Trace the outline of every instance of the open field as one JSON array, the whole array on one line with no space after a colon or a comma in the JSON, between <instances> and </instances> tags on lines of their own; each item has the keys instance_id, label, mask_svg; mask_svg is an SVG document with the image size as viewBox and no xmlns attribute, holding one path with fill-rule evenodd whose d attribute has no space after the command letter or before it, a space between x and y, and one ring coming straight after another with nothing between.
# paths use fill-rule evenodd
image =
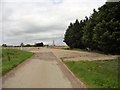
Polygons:
<instances>
[{"instance_id":1,"label":"open field","mask_svg":"<svg viewBox=\"0 0 120 90\"><path fill-rule=\"evenodd\" d=\"M30 52L24 51L13 49L2 49L2 75L6 74L8 71L15 67L20 63L22 62L31 56L32 56L32 53Z\"/></svg>"},{"instance_id":2,"label":"open field","mask_svg":"<svg viewBox=\"0 0 120 90\"><path fill-rule=\"evenodd\" d=\"M118 64L118 60L120 60L120 59L115 59L117 60L102 61L104 60L100 61L66 61L64 62L75 75L77 77L85 83L88 88L118 88L118 75L119 77L118 72L119 72L118 69L119 68Z\"/></svg>"}]
</instances>

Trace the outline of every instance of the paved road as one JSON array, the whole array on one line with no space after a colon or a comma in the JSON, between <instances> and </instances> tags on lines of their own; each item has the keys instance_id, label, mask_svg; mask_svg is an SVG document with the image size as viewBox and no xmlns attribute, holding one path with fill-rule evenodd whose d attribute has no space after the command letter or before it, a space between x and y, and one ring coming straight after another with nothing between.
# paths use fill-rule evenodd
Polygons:
<instances>
[{"instance_id":1,"label":"paved road","mask_svg":"<svg viewBox=\"0 0 120 90\"><path fill-rule=\"evenodd\" d=\"M71 75L71 74L64 66L60 61L52 52L50 49L43 48L41 49L35 49L31 51L35 53L31 58L27 60L11 71L3 77L3 88L76 88L83 87L79 85L81 84Z\"/></svg>"}]
</instances>

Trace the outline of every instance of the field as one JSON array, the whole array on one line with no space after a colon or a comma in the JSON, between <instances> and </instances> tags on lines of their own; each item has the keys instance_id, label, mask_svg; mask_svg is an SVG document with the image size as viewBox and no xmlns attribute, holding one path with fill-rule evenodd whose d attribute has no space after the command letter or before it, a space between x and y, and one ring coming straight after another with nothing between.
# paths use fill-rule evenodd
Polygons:
<instances>
[{"instance_id":1,"label":"field","mask_svg":"<svg viewBox=\"0 0 120 90\"><path fill-rule=\"evenodd\" d=\"M118 62L120 59L115 59L117 60L106 60L102 61L104 60L96 61L64 61L64 62L69 68L76 76L77 77L82 81L85 83L88 88L118 88L118 73L119 73L118 69L119 67Z\"/></svg>"},{"instance_id":2,"label":"field","mask_svg":"<svg viewBox=\"0 0 120 90\"><path fill-rule=\"evenodd\" d=\"M13 49L2 49L2 75L4 75L13 68L17 66L17 65L25 60L31 56L32 56L32 53L30 52L24 51Z\"/></svg>"}]
</instances>

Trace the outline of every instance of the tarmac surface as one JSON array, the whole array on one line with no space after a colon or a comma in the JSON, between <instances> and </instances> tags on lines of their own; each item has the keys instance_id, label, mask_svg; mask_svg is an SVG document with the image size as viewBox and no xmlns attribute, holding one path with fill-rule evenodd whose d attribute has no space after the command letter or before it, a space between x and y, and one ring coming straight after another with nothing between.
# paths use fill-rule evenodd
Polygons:
<instances>
[{"instance_id":1,"label":"tarmac surface","mask_svg":"<svg viewBox=\"0 0 120 90\"><path fill-rule=\"evenodd\" d=\"M15 68L9 72L4 76L3 77L3 88L81 88L86 87L83 84L83 83L76 79L77 78L73 75L71 73L65 66L61 61L60 59L56 57L52 51L52 49L44 48L35 48L30 50L32 51L30 52L34 52L34 55L30 58L19 65Z\"/></svg>"}]
</instances>

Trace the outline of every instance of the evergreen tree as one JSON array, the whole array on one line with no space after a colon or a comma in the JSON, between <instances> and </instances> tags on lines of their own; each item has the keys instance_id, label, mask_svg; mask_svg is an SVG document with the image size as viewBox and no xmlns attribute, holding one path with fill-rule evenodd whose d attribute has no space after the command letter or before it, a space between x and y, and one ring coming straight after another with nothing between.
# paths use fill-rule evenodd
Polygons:
<instances>
[{"instance_id":1,"label":"evergreen tree","mask_svg":"<svg viewBox=\"0 0 120 90\"><path fill-rule=\"evenodd\" d=\"M84 23L81 19L80 24L78 20L76 20L75 23L72 24L71 22L70 25L67 30L65 34L64 42L69 46L71 47L69 48L84 48L84 46L82 42L82 39L81 39L83 35L83 30L82 29L84 28L82 28L84 24Z\"/></svg>"},{"instance_id":2,"label":"evergreen tree","mask_svg":"<svg viewBox=\"0 0 120 90\"><path fill-rule=\"evenodd\" d=\"M76 22L72 24L72 22L70 25L67 30L65 34L65 36L64 40L67 45L71 47L69 48L90 48L92 50L98 50L107 53L111 53L116 54L116 53L120 54L120 10L120 2L106 2L104 5L97 9L99 10L97 12L94 8L93 13L89 18L85 17L85 19L80 21L80 23L77 19Z\"/></svg>"},{"instance_id":3,"label":"evergreen tree","mask_svg":"<svg viewBox=\"0 0 120 90\"><path fill-rule=\"evenodd\" d=\"M93 36L93 29L94 27L97 23L97 21L95 17L97 17L98 13L94 8L93 12L94 12L90 17L90 18L86 23L83 28L84 32L82 39L82 40L86 47L93 49L95 46L94 47Z\"/></svg>"},{"instance_id":4,"label":"evergreen tree","mask_svg":"<svg viewBox=\"0 0 120 90\"><path fill-rule=\"evenodd\" d=\"M97 49L104 52L109 53L107 52L112 53L114 54L115 53L120 53L120 24L117 20L115 23L112 19L110 22L105 22L103 19L102 24L100 21L99 25L98 23L94 29L94 37L93 37L95 42L97 46Z\"/></svg>"}]
</instances>

